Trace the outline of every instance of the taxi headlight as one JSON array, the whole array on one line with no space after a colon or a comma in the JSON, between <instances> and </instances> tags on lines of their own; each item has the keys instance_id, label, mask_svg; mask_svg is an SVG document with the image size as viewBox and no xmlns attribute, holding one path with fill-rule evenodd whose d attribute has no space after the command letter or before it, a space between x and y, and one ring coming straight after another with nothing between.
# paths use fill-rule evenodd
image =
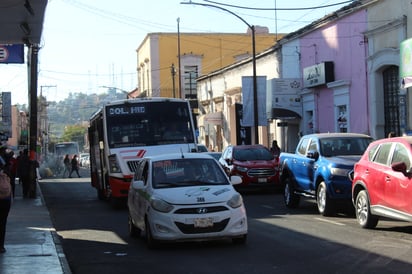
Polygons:
<instances>
[{"instance_id":1,"label":"taxi headlight","mask_svg":"<svg viewBox=\"0 0 412 274\"><path fill-rule=\"evenodd\" d=\"M152 208L156 210L157 211L167 213L173 210L174 206L161 199L157 198L152 198L150 203L151 203Z\"/></svg>"},{"instance_id":2,"label":"taxi headlight","mask_svg":"<svg viewBox=\"0 0 412 274\"><path fill-rule=\"evenodd\" d=\"M238 193L236 193L236 195L235 193L227 203L227 205L231 207L232 208L237 208L243 205L243 201L242 196Z\"/></svg>"}]
</instances>

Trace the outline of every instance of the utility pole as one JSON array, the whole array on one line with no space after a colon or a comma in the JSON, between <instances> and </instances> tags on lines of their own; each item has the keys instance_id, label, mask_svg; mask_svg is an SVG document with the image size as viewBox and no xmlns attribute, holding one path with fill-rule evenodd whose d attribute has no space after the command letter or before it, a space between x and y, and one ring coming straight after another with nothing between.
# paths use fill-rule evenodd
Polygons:
<instances>
[{"instance_id":1,"label":"utility pole","mask_svg":"<svg viewBox=\"0 0 412 274\"><path fill-rule=\"evenodd\" d=\"M29 196L31 198L36 198L37 195L36 190L36 179L37 175L36 170L37 158L36 154L37 142L37 102L37 95L38 73L37 75L38 67L38 54L40 47L36 44L28 44L28 56L29 78L29 82L28 86L29 90L29 102L30 114L29 118L30 122L29 129L29 157L30 161L29 170L29 181L30 179Z\"/></svg>"},{"instance_id":2,"label":"utility pole","mask_svg":"<svg viewBox=\"0 0 412 274\"><path fill-rule=\"evenodd\" d=\"M179 86L179 98L182 98L182 86L181 79L182 81L181 72L181 60L180 43L180 18L177 18L177 22L178 40L178 68Z\"/></svg>"},{"instance_id":3,"label":"utility pole","mask_svg":"<svg viewBox=\"0 0 412 274\"><path fill-rule=\"evenodd\" d=\"M219 6L209 4L199 3L198 3L190 1L188 2L182 2L179 4L188 4L197 5L216 8L227 12L233 15L239 19L248 26L252 33L252 55L253 77L253 98L254 128L254 138L253 143L258 145L259 141L258 126L258 103L257 92L256 57L255 34L255 26L251 25L241 17L235 13L229 10ZM179 53L179 57L180 59L180 55Z\"/></svg>"},{"instance_id":4,"label":"utility pole","mask_svg":"<svg viewBox=\"0 0 412 274\"><path fill-rule=\"evenodd\" d=\"M173 91L172 89L173 93L173 98L176 98L175 89L175 80L176 70L173 62L171 68L172 81Z\"/></svg>"}]
</instances>

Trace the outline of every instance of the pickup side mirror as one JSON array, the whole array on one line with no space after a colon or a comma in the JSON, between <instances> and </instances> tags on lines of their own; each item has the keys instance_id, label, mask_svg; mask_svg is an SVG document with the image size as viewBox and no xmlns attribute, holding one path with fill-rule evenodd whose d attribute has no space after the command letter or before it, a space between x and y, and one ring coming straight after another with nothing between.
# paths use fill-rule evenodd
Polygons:
<instances>
[{"instance_id":1,"label":"pickup side mirror","mask_svg":"<svg viewBox=\"0 0 412 274\"><path fill-rule=\"evenodd\" d=\"M311 150L307 152L306 157L317 160L319 157L319 152L317 151Z\"/></svg>"}]
</instances>

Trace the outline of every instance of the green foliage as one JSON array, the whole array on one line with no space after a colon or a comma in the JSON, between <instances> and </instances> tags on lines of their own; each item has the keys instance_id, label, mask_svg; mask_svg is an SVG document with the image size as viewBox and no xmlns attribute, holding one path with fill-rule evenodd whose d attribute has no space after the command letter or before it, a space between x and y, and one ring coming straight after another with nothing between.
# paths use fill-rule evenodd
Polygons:
<instances>
[{"instance_id":1,"label":"green foliage","mask_svg":"<svg viewBox=\"0 0 412 274\"><path fill-rule=\"evenodd\" d=\"M91 116L106 103L116 100L125 98L125 95L120 93L110 94L106 93L100 94L92 94L88 95L84 93L70 93L67 98L59 102L53 101L48 101L48 106L47 110L50 128L49 131L49 145L59 142L66 141L77 141L79 144L79 149L82 151L84 147L87 131L88 123Z\"/></svg>"},{"instance_id":2,"label":"green foliage","mask_svg":"<svg viewBox=\"0 0 412 274\"><path fill-rule=\"evenodd\" d=\"M65 129L61 141L71 141L78 142L80 151L84 147L85 143L85 136L87 132L87 126L77 125L67 125Z\"/></svg>"},{"instance_id":3,"label":"green foliage","mask_svg":"<svg viewBox=\"0 0 412 274\"><path fill-rule=\"evenodd\" d=\"M47 105L48 130L48 151L54 151L54 144L64 141L77 141L79 144L79 149L83 151L85 143L87 132L88 123L91 116L106 103L116 100L125 98L124 94L120 93L87 94L79 92L81 93L70 93L67 98L61 101L50 101L45 98L38 97L39 100L45 100L45 105ZM21 105L17 104L18 109L21 111L29 112L27 105ZM40 106L38 111L41 111Z\"/></svg>"}]
</instances>

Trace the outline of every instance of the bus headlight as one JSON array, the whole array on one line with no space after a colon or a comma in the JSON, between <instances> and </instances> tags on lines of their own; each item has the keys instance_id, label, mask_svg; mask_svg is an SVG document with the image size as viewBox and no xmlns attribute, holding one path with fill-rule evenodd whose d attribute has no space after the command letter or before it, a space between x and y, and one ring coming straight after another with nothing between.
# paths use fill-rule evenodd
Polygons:
<instances>
[{"instance_id":1,"label":"bus headlight","mask_svg":"<svg viewBox=\"0 0 412 274\"><path fill-rule=\"evenodd\" d=\"M109 158L109 169L111 173L121 173L121 169L117 161L116 156L117 155L111 155L107 158Z\"/></svg>"}]
</instances>

